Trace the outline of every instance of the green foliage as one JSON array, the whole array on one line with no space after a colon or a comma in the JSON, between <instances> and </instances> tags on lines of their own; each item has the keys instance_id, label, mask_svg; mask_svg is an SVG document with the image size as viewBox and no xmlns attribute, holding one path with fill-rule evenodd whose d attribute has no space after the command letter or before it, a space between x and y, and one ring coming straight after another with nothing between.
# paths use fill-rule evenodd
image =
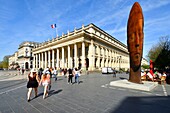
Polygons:
<instances>
[{"instance_id":1,"label":"green foliage","mask_svg":"<svg viewBox=\"0 0 170 113\"><path fill-rule=\"evenodd\" d=\"M8 64L9 58L11 56L7 55L9 56L6 56L2 59L4 60L0 62L0 68L8 68Z\"/></svg>"},{"instance_id":2,"label":"green foliage","mask_svg":"<svg viewBox=\"0 0 170 113\"><path fill-rule=\"evenodd\" d=\"M1 61L0 64L0 68L3 68L3 65Z\"/></svg>"},{"instance_id":3,"label":"green foliage","mask_svg":"<svg viewBox=\"0 0 170 113\"><path fill-rule=\"evenodd\" d=\"M168 36L164 36L166 37L161 37L158 43L151 48L148 54L148 56L150 59L151 60L154 62L154 67L158 68L159 69L164 69L168 66L170 66L170 41Z\"/></svg>"},{"instance_id":4,"label":"green foliage","mask_svg":"<svg viewBox=\"0 0 170 113\"><path fill-rule=\"evenodd\" d=\"M148 65L142 65L141 67L144 69L149 69L151 67Z\"/></svg>"},{"instance_id":5,"label":"green foliage","mask_svg":"<svg viewBox=\"0 0 170 113\"><path fill-rule=\"evenodd\" d=\"M7 61L3 61L2 65L3 63L3 68L8 68L8 62Z\"/></svg>"}]
</instances>

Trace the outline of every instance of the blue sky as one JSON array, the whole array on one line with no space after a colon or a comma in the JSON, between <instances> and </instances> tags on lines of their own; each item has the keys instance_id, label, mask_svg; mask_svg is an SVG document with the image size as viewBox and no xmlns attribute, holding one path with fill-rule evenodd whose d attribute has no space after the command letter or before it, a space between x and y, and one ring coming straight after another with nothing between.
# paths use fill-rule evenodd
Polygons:
<instances>
[{"instance_id":1,"label":"blue sky","mask_svg":"<svg viewBox=\"0 0 170 113\"><path fill-rule=\"evenodd\" d=\"M127 37L126 32L127 22L130 10L134 2L139 2L143 10L144 18L144 45L143 56L145 57L152 46L158 42L160 37L170 35L170 0L109 0L0 0L0 61L2 61L4 56L14 54L14 52L18 50L19 45L24 41L28 41L43 42L53 38L55 34L55 29L50 28L51 24L56 23L57 27L57 31L59 35L68 31L73 31L75 27L79 28L83 25L81 24L88 25L89 23L93 23L123 43L127 45Z\"/></svg>"}]
</instances>

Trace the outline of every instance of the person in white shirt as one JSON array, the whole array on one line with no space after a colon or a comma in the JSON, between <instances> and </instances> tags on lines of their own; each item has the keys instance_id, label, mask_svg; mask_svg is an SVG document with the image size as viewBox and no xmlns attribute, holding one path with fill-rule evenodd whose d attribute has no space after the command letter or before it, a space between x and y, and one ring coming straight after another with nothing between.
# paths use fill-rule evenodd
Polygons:
<instances>
[{"instance_id":1,"label":"person in white shirt","mask_svg":"<svg viewBox=\"0 0 170 113\"><path fill-rule=\"evenodd\" d=\"M153 81L153 77L151 73L149 72L148 71L147 75L149 78L149 79Z\"/></svg>"},{"instance_id":2,"label":"person in white shirt","mask_svg":"<svg viewBox=\"0 0 170 113\"><path fill-rule=\"evenodd\" d=\"M162 72L164 73L161 75L166 77L166 75L167 77L166 72Z\"/></svg>"},{"instance_id":3,"label":"person in white shirt","mask_svg":"<svg viewBox=\"0 0 170 113\"><path fill-rule=\"evenodd\" d=\"M80 71L76 68L75 69L75 73L74 71L75 77L75 83L79 84Z\"/></svg>"},{"instance_id":4,"label":"person in white shirt","mask_svg":"<svg viewBox=\"0 0 170 113\"><path fill-rule=\"evenodd\" d=\"M55 67L52 72L53 76L56 82L57 78L58 72L56 68L57 67Z\"/></svg>"}]
</instances>

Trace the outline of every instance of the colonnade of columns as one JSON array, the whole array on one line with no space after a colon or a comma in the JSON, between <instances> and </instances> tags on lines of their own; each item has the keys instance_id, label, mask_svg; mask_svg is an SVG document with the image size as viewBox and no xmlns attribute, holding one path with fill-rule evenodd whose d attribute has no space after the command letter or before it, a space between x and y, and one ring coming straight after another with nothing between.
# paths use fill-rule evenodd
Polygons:
<instances>
[{"instance_id":1,"label":"colonnade of columns","mask_svg":"<svg viewBox=\"0 0 170 113\"><path fill-rule=\"evenodd\" d=\"M81 68L85 68L86 67L85 64L85 42L81 42L81 51L78 51L78 43L76 43L72 45L65 46L53 49L48 49L50 50L44 51L42 50L41 52L37 53L34 54L33 65L35 67L32 67L38 69L41 68L45 68L50 67L55 68L53 67L62 68L72 68L77 67L77 69L80 65L78 64L81 64ZM80 59L82 60L79 60Z\"/></svg>"},{"instance_id":2,"label":"colonnade of columns","mask_svg":"<svg viewBox=\"0 0 170 113\"><path fill-rule=\"evenodd\" d=\"M85 44L85 42L81 42L65 46L53 49L50 49L46 51L40 50L42 51L38 53L34 53L34 60L33 64L34 68L38 69L41 68L45 68L50 67L55 68L53 67L62 68L73 68L75 67L84 69L88 68L88 70L93 70L97 68L99 69L103 67L110 67L119 69L120 68L128 68L129 64L129 60L128 62L129 57L125 55L118 54L115 50L109 49L96 44L95 45L93 40L91 40L90 44Z\"/></svg>"}]
</instances>

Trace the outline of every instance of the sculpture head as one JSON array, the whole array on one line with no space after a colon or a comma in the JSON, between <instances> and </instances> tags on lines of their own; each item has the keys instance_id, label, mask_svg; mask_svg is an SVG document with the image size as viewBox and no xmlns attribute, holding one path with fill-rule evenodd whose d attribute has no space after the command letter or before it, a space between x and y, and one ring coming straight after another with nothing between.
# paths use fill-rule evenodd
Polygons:
<instances>
[{"instance_id":1,"label":"sculpture head","mask_svg":"<svg viewBox=\"0 0 170 113\"><path fill-rule=\"evenodd\" d=\"M127 34L128 39L127 41L128 49L130 56L130 67L134 70L132 71L136 71L140 68L141 64L142 57L143 51L143 41L144 35L143 31L144 21L141 7L140 7L139 3L135 2L135 3L132 8L130 12L129 19L128 18Z\"/></svg>"}]
</instances>

